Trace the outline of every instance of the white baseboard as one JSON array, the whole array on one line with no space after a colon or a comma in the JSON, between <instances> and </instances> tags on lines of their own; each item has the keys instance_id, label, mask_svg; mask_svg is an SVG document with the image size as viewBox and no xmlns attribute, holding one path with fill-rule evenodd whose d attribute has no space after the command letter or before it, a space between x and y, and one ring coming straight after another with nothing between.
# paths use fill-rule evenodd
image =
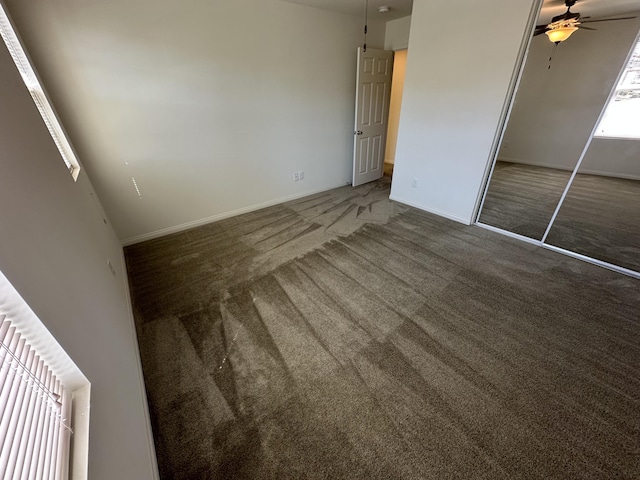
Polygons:
<instances>
[{"instance_id":1,"label":"white baseboard","mask_svg":"<svg viewBox=\"0 0 640 480\"><path fill-rule=\"evenodd\" d=\"M515 158L505 157L499 157L498 161L534 166L560 170L567 171L573 171L574 167L569 167L558 165L553 164L545 162L524 160Z\"/></svg>"},{"instance_id":2,"label":"white baseboard","mask_svg":"<svg viewBox=\"0 0 640 480\"><path fill-rule=\"evenodd\" d=\"M127 246L179 232L203 225L265 208L319 193L345 186L347 182L336 185L332 185L313 190L278 198L257 204L252 205L188 222L139 235L127 238L121 241L123 246Z\"/></svg>"},{"instance_id":3,"label":"white baseboard","mask_svg":"<svg viewBox=\"0 0 640 480\"><path fill-rule=\"evenodd\" d=\"M634 175L614 173L598 171L585 169L580 169L577 173L599 176L618 178L624 179L635 180L640 180L640 176Z\"/></svg>"},{"instance_id":4,"label":"white baseboard","mask_svg":"<svg viewBox=\"0 0 640 480\"><path fill-rule=\"evenodd\" d=\"M152 480L160 480L159 470L151 421L142 365L142 362L133 310L129 280L126 270L126 262L123 249L121 251L121 264L125 266L125 270L122 274L123 280L125 287L125 298L129 322L130 333L136 352L136 363L135 367L137 376L139 381L140 391L139 399L144 416L148 446L147 452L152 476Z\"/></svg>"},{"instance_id":5,"label":"white baseboard","mask_svg":"<svg viewBox=\"0 0 640 480\"><path fill-rule=\"evenodd\" d=\"M404 199L390 194L390 199L397 202L440 216L466 225L471 225L472 222L471 219L464 218L454 214L420 204L420 203L409 200Z\"/></svg>"},{"instance_id":6,"label":"white baseboard","mask_svg":"<svg viewBox=\"0 0 640 480\"><path fill-rule=\"evenodd\" d=\"M497 160L512 163L535 166L567 171L573 171L573 168L549 164L549 163L524 160L506 157L502 157ZM640 180L640 176L636 175L611 172L596 170L585 169L581 168L577 173L592 175L635 180Z\"/></svg>"}]
</instances>

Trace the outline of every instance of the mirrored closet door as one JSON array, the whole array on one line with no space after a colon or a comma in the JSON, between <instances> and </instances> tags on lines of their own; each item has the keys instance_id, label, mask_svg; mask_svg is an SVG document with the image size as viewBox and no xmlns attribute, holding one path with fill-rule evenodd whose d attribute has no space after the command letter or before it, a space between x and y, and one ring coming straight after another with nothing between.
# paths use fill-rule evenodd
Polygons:
<instances>
[{"instance_id":1,"label":"mirrored closet door","mask_svg":"<svg viewBox=\"0 0 640 480\"><path fill-rule=\"evenodd\" d=\"M594 138L580 166L546 238L545 243L630 270L640 273L640 140L619 138Z\"/></svg>"},{"instance_id":2,"label":"mirrored closet door","mask_svg":"<svg viewBox=\"0 0 640 480\"><path fill-rule=\"evenodd\" d=\"M634 52L640 28L640 1L612 0L606 2L593 0L567 1L571 8L556 0L545 0L542 8L485 193L477 224L486 225L609 264L640 272L640 46ZM569 30L569 37L557 44L549 40L561 29ZM608 113L599 121L604 110Z\"/></svg>"}]
</instances>

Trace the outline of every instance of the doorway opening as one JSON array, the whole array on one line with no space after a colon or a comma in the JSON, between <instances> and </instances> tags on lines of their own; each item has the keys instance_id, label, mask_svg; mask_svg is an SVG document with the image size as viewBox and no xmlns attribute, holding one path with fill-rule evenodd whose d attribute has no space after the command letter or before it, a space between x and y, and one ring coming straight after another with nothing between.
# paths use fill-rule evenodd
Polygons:
<instances>
[{"instance_id":1,"label":"doorway opening","mask_svg":"<svg viewBox=\"0 0 640 480\"><path fill-rule=\"evenodd\" d=\"M384 175L392 176L395 160L401 105L405 79L407 53L407 49L395 51L391 87L388 125L387 130L387 138L384 161Z\"/></svg>"}]
</instances>

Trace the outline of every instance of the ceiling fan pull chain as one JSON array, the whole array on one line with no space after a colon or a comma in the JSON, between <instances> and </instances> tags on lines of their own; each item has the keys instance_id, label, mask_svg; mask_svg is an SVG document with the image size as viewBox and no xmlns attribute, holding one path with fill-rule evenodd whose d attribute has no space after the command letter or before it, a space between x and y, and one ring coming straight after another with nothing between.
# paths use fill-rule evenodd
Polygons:
<instances>
[{"instance_id":1,"label":"ceiling fan pull chain","mask_svg":"<svg viewBox=\"0 0 640 480\"><path fill-rule=\"evenodd\" d=\"M549 59L548 70L551 68L552 62L554 56L559 43L560 42L555 42L554 45L551 55Z\"/></svg>"},{"instance_id":2,"label":"ceiling fan pull chain","mask_svg":"<svg viewBox=\"0 0 640 480\"><path fill-rule=\"evenodd\" d=\"M364 33L364 39L363 52L366 52L367 48L367 43L368 23L368 0L365 0L365 12Z\"/></svg>"}]
</instances>

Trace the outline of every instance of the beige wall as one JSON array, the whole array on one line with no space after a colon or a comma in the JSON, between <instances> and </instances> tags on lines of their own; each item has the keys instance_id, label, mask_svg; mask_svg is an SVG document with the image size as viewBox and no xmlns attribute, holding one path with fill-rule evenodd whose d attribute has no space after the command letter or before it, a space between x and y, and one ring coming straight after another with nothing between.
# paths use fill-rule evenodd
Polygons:
<instances>
[{"instance_id":1,"label":"beige wall","mask_svg":"<svg viewBox=\"0 0 640 480\"><path fill-rule=\"evenodd\" d=\"M395 160L396 148L402 98L405 78L407 50L400 50L395 52L394 57L392 84L390 98L390 104L388 124L386 149L385 150L385 163L389 163L393 164Z\"/></svg>"},{"instance_id":2,"label":"beige wall","mask_svg":"<svg viewBox=\"0 0 640 480\"><path fill-rule=\"evenodd\" d=\"M409 44L409 36L410 32L411 16L409 16L386 22L384 48L387 50L396 50L407 49Z\"/></svg>"},{"instance_id":3,"label":"beige wall","mask_svg":"<svg viewBox=\"0 0 640 480\"><path fill-rule=\"evenodd\" d=\"M111 226L105 223L86 173L81 171L77 183L72 180L4 44L0 42L0 232L0 269L92 384L91 409L82 413L90 415L89 457L88 478L95 480L143 480L156 478L155 460L136 340L126 292L125 268L120 244ZM107 264L109 259L117 271L114 277Z\"/></svg>"},{"instance_id":4,"label":"beige wall","mask_svg":"<svg viewBox=\"0 0 640 480\"><path fill-rule=\"evenodd\" d=\"M595 137L592 141L585 155L579 171L583 173L593 174L640 180L640 139L604 138Z\"/></svg>"},{"instance_id":5,"label":"beige wall","mask_svg":"<svg viewBox=\"0 0 640 480\"><path fill-rule=\"evenodd\" d=\"M121 239L133 241L201 223L298 196L343 185L351 181L355 92L356 50L362 43L362 18L275 0L195 0L185 3L172 0L116 0L101 2L81 0L6 0L12 14L77 151ZM384 22L370 21L368 46L380 48L384 45ZM305 171L304 181L293 182L293 171ZM141 193L139 197L130 178L135 177Z\"/></svg>"},{"instance_id":6,"label":"beige wall","mask_svg":"<svg viewBox=\"0 0 640 480\"><path fill-rule=\"evenodd\" d=\"M537 12L538 0L495 0L489 4L472 0L451 1L441 0L415 0L412 14L407 67L391 195L392 199L466 223L472 221L504 109L527 26ZM411 186L417 178L417 187Z\"/></svg>"},{"instance_id":7,"label":"beige wall","mask_svg":"<svg viewBox=\"0 0 640 480\"><path fill-rule=\"evenodd\" d=\"M558 46L553 57L552 66L548 69L549 58L554 47L544 34L533 38L525 67L498 157L503 160L562 169L573 170L595 126L636 38L640 24L640 13L636 19L614 22L599 22L595 31L577 31L567 40ZM593 155L589 156L589 171L613 174L616 167L611 163L611 158L628 150L630 143L623 141L616 147L616 141L599 142L595 150L603 154L599 161ZM640 165L636 171L640 174ZM628 164L625 170L629 173Z\"/></svg>"}]
</instances>

